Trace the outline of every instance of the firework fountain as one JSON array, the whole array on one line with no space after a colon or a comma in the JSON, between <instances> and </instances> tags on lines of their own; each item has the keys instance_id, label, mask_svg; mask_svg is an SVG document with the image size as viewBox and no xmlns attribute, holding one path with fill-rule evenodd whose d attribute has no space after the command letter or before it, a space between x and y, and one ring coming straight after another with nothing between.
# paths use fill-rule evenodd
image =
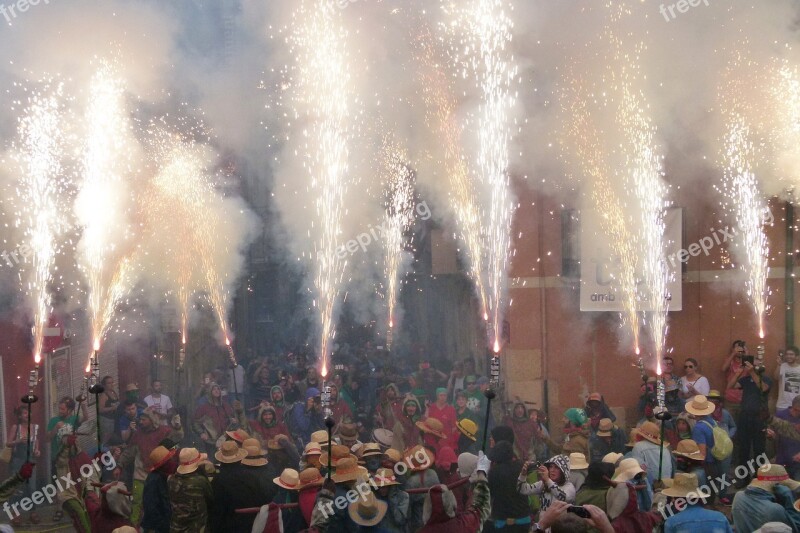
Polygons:
<instances>
[{"instance_id":1,"label":"firework fountain","mask_svg":"<svg viewBox=\"0 0 800 533\"><path fill-rule=\"evenodd\" d=\"M347 32L341 22L341 11L331 2L324 0L307 0L302 2L295 14L294 51L296 55L298 76L295 97L296 105L300 110L295 113L307 118L308 122L302 142L303 164L310 177L309 194L315 201L316 218L312 230L317 232L313 257L315 261L314 285L316 290L314 304L319 314L320 338L320 354L323 377L328 371L328 359L335 334L335 309L342 285L346 263L337 253L338 242L342 234L346 174L348 170L348 145L351 137L349 95L350 84L349 57L346 44Z\"/></svg>"},{"instance_id":2,"label":"firework fountain","mask_svg":"<svg viewBox=\"0 0 800 533\"><path fill-rule=\"evenodd\" d=\"M16 225L22 228L25 239L32 251L31 267L28 273L27 292L33 303L33 330L34 362L37 368L41 361L44 329L47 325L50 307L49 287L53 280L52 274L59 247L57 239L63 228L61 199L65 191L65 181L62 175L61 160L63 156L64 137L63 132L62 88L59 84L48 97L38 93L31 97L29 105L19 124L20 143L16 156L20 169L21 180L17 188L20 210L17 216Z\"/></svg>"},{"instance_id":3,"label":"firework fountain","mask_svg":"<svg viewBox=\"0 0 800 533\"><path fill-rule=\"evenodd\" d=\"M123 82L109 64L102 64L92 79L87 114L87 139L83 154L83 183L75 204L76 215L84 230L78 248L81 255L81 264L89 285L89 309L91 321L94 357L98 356L100 345L107 331L117 305L131 289L135 281L133 234L125 217L128 213L125 179L131 171L135 141L125 107ZM87 374L91 368L87 363Z\"/></svg>"},{"instance_id":4,"label":"firework fountain","mask_svg":"<svg viewBox=\"0 0 800 533\"><path fill-rule=\"evenodd\" d=\"M517 68L510 50L513 23L506 10L506 2L499 0L474 0L465 12L459 13L457 26L464 39L451 50L451 58L465 71L470 72L481 95L481 101L477 116L472 118L470 126L476 127L479 141L477 162L473 170L474 178L484 192L479 198L488 198L488 203L479 212L479 222L484 224L481 228L485 270L481 277L485 280L486 300L485 316L488 316L492 350L497 354L500 350L500 339L507 295L507 273L512 252L511 226L515 205L513 201L508 170L512 120L510 111L514 107L516 96L511 89L517 78Z\"/></svg>"},{"instance_id":5,"label":"firework fountain","mask_svg":"<svg viewBox=\"0 0 800 533\"><path fill-rule=\"evenodd\" d=\"M400 269L405 255L405 234L412 225L414 217L414 175L408 164L408 156L404 151L387 140L383 150L383 167L388 185L385 204L384 225L386 229L383 240L385 257L384 264L384 273L386 281L386 298L388 310L388 318L387 347L391 347L393 329L396 323L395 309L397 304L401 273Z\"/></svg>"}]
</instances>

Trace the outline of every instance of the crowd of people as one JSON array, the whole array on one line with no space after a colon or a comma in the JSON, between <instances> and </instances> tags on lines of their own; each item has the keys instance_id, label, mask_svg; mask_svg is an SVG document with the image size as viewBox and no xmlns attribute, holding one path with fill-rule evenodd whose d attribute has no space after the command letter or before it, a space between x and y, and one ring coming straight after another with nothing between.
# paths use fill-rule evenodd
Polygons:
<instances>
[{"instance_id":1,"label":"crowd of people","mask_svg":"<svg viewBox=\"0 0 800 533\"><path fill-rule=\"evenodd\" d=\"M103 450L114 455L116 466L97 481L113 483L120 479L130 491L130 509L108 523L147 532L443 532L496 531L506 533L537 531L702 532L800 531L800 484L795 481L800 471L800 365L795 347L785 350L774 376L767 376L757 360L747 359L745 344L737 340L725 362L725 389L715 391L695 358L685 359L681 375L670 357L664 357L664 409L660 405L655 377L643 376L639 423L630 429L622 428L600 392L588 394L583 404L565 410L554 438L545 414L521 400L487 402L488 378L477 373L474 359L455 362L447 372L424 360L411 370L385 352L367 345L354 356L334 359L329 382L324 382L313 362L294 354L275 360L260 359L238 369L220 368L205 374L183 418L158 381L151 382L151 394L140 400L138 386L126 383L124 398L115 391L113 377L106 376L99 406ZM69 469L77 451L74 433L86 418L86 398L64 398L47 428L55 473ZM89 517L86 492L62 501L78 531L113 531ZM23 409L8 441L17 468L26 456L20 450L28 439ZM779 389L777 412L771 413L766 400L773 385ZM330 396L327 413L323 407L327 385Z\"/></svg>"}]
</instances>

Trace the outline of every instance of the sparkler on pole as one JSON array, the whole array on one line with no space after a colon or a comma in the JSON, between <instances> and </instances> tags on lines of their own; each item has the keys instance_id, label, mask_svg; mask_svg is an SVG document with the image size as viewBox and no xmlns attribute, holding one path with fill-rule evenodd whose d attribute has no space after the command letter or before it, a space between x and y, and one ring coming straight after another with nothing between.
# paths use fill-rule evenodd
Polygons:
<instances>
[{"instance_id":1,"label":"sparkler on pole","mask_svg":"<svg viewBox=\"0 0 800 533\"><path fill-rule=\"evenodd\" d=\"M500 363L499 350L495 350L490 365L490 379L489 388L484 393L484 395L487 399L487 405L485 417L483 434L481 450L485 452L488 435L488 427L491 410L491 402L496 396L496 391L499 387L500 367Z\"/></svg>"},{"instance_id":2,"label":"sparkler on pole","mask_svg":"<svg viewBox=\"0 0 800 533\"><path fill-rule=\"evenodd\" d=\"M321 398L321 402L323 410L324 419L328 434L328 449L327 478L331 479L332 464L331 460L332 454L332 429L335 424L332 411L330 406L331 402L331 387L327 380L327 369L323 368L322 376L323 378L323 388Z\"/></svg>"},{"instance_id":3,"label":"sparkler on pole","mask_svg":"<svg viewBox=\"0 0 800 533\"><path fill-rule=\"evenodd\" d=\"M100 418L100 407L99 396L105 390L100 379L99 346L99 341L95 345L95 350L90 362L91 368L91 373L88 379L88 392L95 395L96 417L97 454L101 454L102 440Z\"/></svg>"},{"instance_id":4,"label":"sparkler on pole","mask_svg":"<svg viewBox=\"0 0 800 533\"><path fill-rule=\"evenodd\" d=\"M28 417L27 422L27 436L26 463L30 462L32 445L31 424L31 414L32 404L37 402L38 398L34 393L34 389L38 383L38 374L39 366L37 362L35 369L30 371L28 383L28 394L22 397L22 403L26 404Z\"/></svg>"}]
</instances>

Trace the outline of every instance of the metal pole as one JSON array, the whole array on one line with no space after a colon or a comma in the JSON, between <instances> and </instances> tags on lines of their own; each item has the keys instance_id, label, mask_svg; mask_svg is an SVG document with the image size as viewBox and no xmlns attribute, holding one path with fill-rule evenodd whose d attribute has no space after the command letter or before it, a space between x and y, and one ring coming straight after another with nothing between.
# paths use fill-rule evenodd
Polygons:
<instances>
[{"instance_id":1,"label":"metal pole","mask_svg":"<svg viewBox=\"0 0 800 533\"><path fill-rule=\"evenodd\" d=\"M794 286L793 269L795 257L794 244L794 211L792 201L786 201L786 219L785 238L786 242L785 247L786 251L785 264L785 288L784 293L786 314L785 325L786 346L794 346Z\"/></svg>"},{"instance_id":2,"label":"metal pole","mask_svg":"<svg viewBox=\"0 0 800 533\"><path fill-rule=\"evenodd\" d=\"M27 405L27 412L28 416L27 423L27 437L26 462L30 462L32 442L31 425L31 420L32 404L39 400L33 393L34 388L38 381L38 363L36 370L31 370L29 374L29 393L20 400Z\"/></svg>"}]
</instances>

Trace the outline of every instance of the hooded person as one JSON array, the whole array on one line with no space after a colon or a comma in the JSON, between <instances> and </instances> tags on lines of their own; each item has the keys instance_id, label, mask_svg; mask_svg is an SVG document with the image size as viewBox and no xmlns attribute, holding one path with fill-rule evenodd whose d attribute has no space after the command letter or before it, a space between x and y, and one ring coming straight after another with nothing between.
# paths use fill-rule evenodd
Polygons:
<instances>
[{"instance_id":1,"label":"hooded person","mask_svg":"<svg viewBox=\"0 0 800 533\"><path fill-rule=\"evenodd\" d=\"M128 440L128 444L117 461L117 468L121 471L132 463L134 464L132 510L131 519L134 524L138 524L141 520L142 506L142 497L145 481L152 466L150 456L153 450L159 445L161 441L168 438L174 442L178 442L183 438L184 434L179 415L172 416L169 426L162 426L158 411L148 408L139 416L138 421Z\"/></svg>"},{"instance_id":2,"label":"hooded person","mask_svg":"<svg viewBox=\"0 0 800 533\"><path fill-rule=\"evenodd\" d=\"M238 419L235 410L222 395L222 389L217 383L213 383L208 386L207 396L207 402L199 406L194 412L192 427L195 432L203 442L205 451L210 454L216 451L216 442L218 437L222 436L231 423L238 424Z\"/></svg>"},{"instance_id":3,"label":"hooded person","mask_svg":"<svg viewBox=\"0 0 800 533\"><path fill-rule=\"evenodd\" d=\"M405 450L421 443L420 432L416 424L420 419L422 414L422 408L416 396L409 394L403 399L403 405L401 414L392 430L393 432L393 439L392 448L399 450Z\"/></svg>"},{"instance_id":4,"label":"hooded person","mask_svg":"<svg viewBox=\"0 0 800 533\"><path fill-rule=\"evenodd\" d=\"M395 383L390 383L384 387L380 395L380 400L376 406L375 411L375 419L381 427L388 429L393 428L402 413L402 404L400 391Z\"/></svg>"},{"instance_id":5,"label":"hooded person","mask_svg":"<svg viewBox=\"0 0 800 533\"><path fill-rule=\"evenodd\" d=\"M589 433L588 418L583 408L570 408L565 411L564 416L564 426L563 430L564 436L564 442L561 448L562 453L567 454L574 452L578 452L583 453L585 457L590 457L589 448Z\"/></svg>"},{"instance_id":6,"label":"hooded person","mask_svg":"<svg viewBox=\"0 0 800 533\"><path fill-rule=\"evenodd\" d=\"M279 385L273 385L270 389L270 404L276 410L277 420L282 421L284 418L287 406L285 400L285 394L283 388Z\"/></svg>"},{"instance_id":7,"label":"hooded person","mask_svg":"<svg viewBox=\"0 0 800 533\"><path fill-rule=\"evenodd\" d=\"M491 494L487 477L491 464L489 458L480 451L475 472L469 477L472 484L472 504L462 512L457 511L456 496L444 485L438 484L429 489L423 503L423 514L424 526L416 531L419 533L462 533L480 531L483 524L489 517L491 502Z\"/></svg>"},{"instance_id":8,"label":"hooded person","mask_svg":"<svg viewBox=\"0 0 800 533\"><path fill-rule=\"evenodd\" d=\"M353 413L348 403L341 396L339 388L335 383L329 383L331 393L330 398L330 408L333 420L335 421L337 425L348 420L353 420Z\"/></svg>"},{"instance_id":9,"label":"hooded person","mask_svg":"<svg viewBox=\"0 0 800 533\"><path fill-rule=\"evenodd\" d=\"M264 445L271 439L280 434L289 435L289 429L283 421L283 417L279 415L277 409L269 404L260 406L256 420L249 422L251 433L258 436Z\"/></svg>"},{"instance_id":10,"label":"hooded person","mask_svg":"<svg viewBox=\"0 0 800 533\"><path fill-rule=\"evenodd\" d=\"M616 417L606 404L602 395L598 392L592 392L587 398L584 409L589 421L590 428L592 433L596 432L602 419L606 418L610 419L612 423L616 421Z\"/></svg>"},{"instance_id":11,"label":"hooded person","mask_svg":"<svg viewBox=\"0 0 800 533\"><path fill-rule=\"evenodd\" d=\"M529 464L525 463L517 481L517 490L520 494L527 495L535 494L541 497L541 511L544 511L556 500L574 504L576 492L574 485L569 481L570 475L569 457L562 455L555 455L538 468L540 480L533 484L528 483L525 477Z\"/></svg>"},{"instance_id":12,"label":"hooded person","mask_svg":"<svg viewBox=\"0 0 800 533\"><path fill-rule=\"evenodd\" d=\"M310 386L305 393L305 403L297 402L286 415L286 420L293 438L303 443L308 443L311 439L311 434L325 428L323 415L321 405L318 401L320 394L319 390Z\"/></svg>"},{"instance_id":13,"label":"hooded person","mask_svg":"<svg viewBox=\"0 0 800 533\"><path fill-rule=\"evenodd\" d=\"M496 524L500 522L507 524L503 529L506 533L527 532L530 527L530 512L528 498L516 491L516 480L522 464L514 455L513 444L510 440L497 440L487 455L492 462L492 468L488 475L488 482L491 495L491 510L490 521ZM494 430L493 435L501 439L504 426L497 426ZM513 439L513 431L508 438Z\"/></svg>"},{"instance_id":14,"label":"hooded person","mask_svg":"<svg viewBox=\"0 0 800 533\"><path fill-rule=\"evenodd\" d=\"M513 405L510 413L503 418L502 425L510 427L513 431L515 436L514 443L516 456L526 461L531 458L531 448L535 438L541 438L539 426L536 422L531 420L526 405L521 401L517 401Z\"/></svg>"}]
</instances>

